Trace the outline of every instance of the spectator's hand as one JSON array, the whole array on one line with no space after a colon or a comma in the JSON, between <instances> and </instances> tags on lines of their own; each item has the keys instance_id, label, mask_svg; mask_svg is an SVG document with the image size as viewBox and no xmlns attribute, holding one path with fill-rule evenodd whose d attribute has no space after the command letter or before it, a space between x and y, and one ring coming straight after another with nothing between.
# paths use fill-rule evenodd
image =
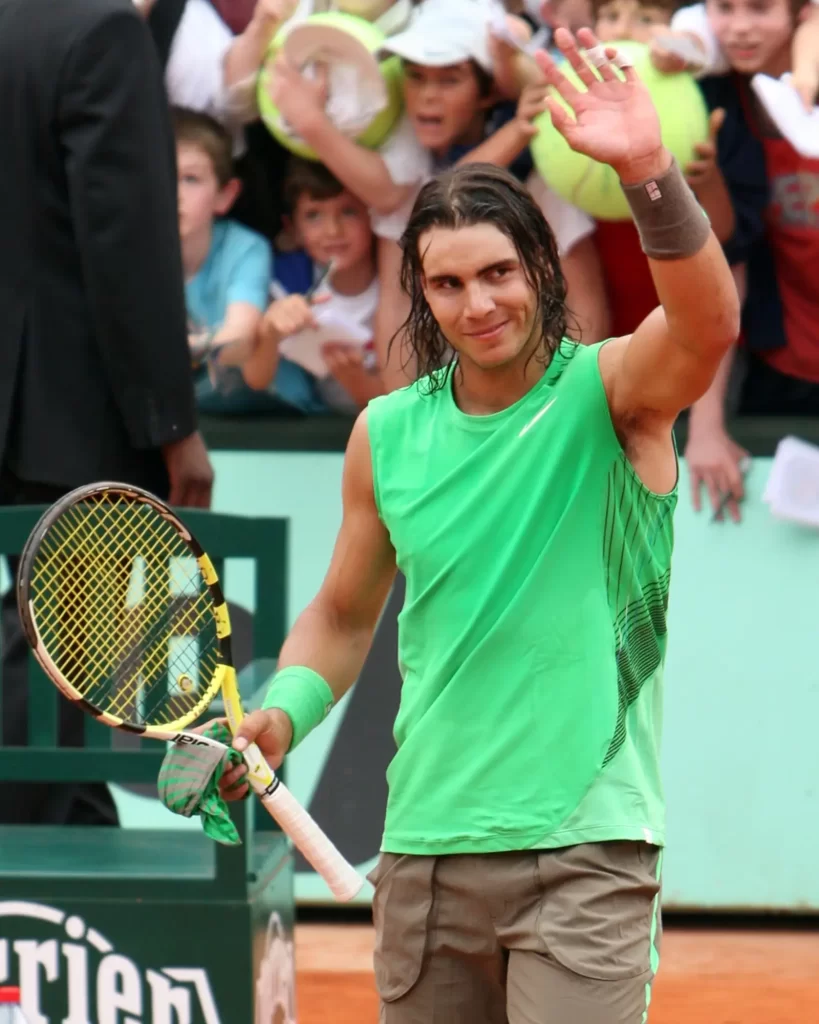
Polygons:
<instances>
[{"instance_id":1,"label":"spectator's hand","mask_svg":"<svg viewBox=\"0 0 819 1024\"><path fill-rule=\"evenodd\" d=\"M169 505L181 507L195 507L206 508L210 506L214 474L202 436L197 431L182 440L163 446L162 452L170 482Z\"/></svg>"},{"instance_id":2,"label":"spectator's hand","mask_svg":"<svg viewBox=\"0 0 819 1024\"><path fill-rule=\"evenodd\" d=\"M705 63L705 52L699 39L691 33L672 31L665 26L656 26L652 31L653 38L649 46L649 54L651 62L656 69L662 73L669 74L698 70ZM665 48L660 40L670 37L678 39L688 44L693 44L702 55L702 60L695 63Z\"/></svg>"},{"instance_id":3,"label":"spectator's hand","mask_svg":"<svg viewBox=\"0 0 819 1024\"><path fill-rule=\"evenodd\" d=\"M286 713L278 709L252 711L242 722L233 740L233 747L241 752L251 743L256 743L269 765L274 771L279 768L292 742L293 732L291 720ZM240 764L224 773L219 781L220 796L229 801L244 799L248 792L248 783L242 781L247 773L246 765Z\"/></svg>"},{"instance_id":4,"label":"spectator's hand","mask_svg":"<svg viewBox=\"0 0 819 1024\"><path fill-rule=\"evenodd\" d=\"M547 99L549 95L549 88L546 81L529 83L522 89L516 112L516 118L523 133L530 137L534 137L538 131L538 127L532 122L541 114L548 109Z\"/></svg>"},{"instance_id":5,"label":"spectator's hand","mask_svg":"<svg viewBox=\"0 0 819 1024\"><path fill-rule=\"evenodd\" d=\"M711 112L709 119L709 127L707 141L694 145L694 152L698 159L688 163L684 171L688 183L695 192L713 185L718 180L721 173L717 161L717 136L725 118L725 109L719 108Z\"/></svg>"},{"instance_id":6,"label":"spectator's hand","mask_svg":"<svg viewBox=\"0 0 819 1024\"><path fill-rule=\"evenodd\" d=\"M264 316L262 328L264 335L274 338L277 342L308 327L316 327L316 322L312 307L327 300L329 295L315 295L310 301L301 295L294 294L275 301L269 306Z\"/></svg>"},{"instance_id":7,"label":"spectator's hand","mask_svg":"<svg viewBox=\"0 0 819 1024\"><path fill-rule=\"evenodd\" d=\"M282 51L274 63L272 74L269 77L268 91L271 99L281 115L295 131L300 133L305 125L323 116L328 96L327 69L325 65L317 64L315 78L309 78L291 63Z\"/></svg>"},{"instance_id":8,"label":"spectator's hand","mask_svg":"<svg viewBox=\"0 0 819 1024\"><path fill-rule=\"evenodd\" d=\"M739 506L744 497L743 463L750 457L748 452L733 441L722 427L704 432L698 432L689 436L684 455L689 471L693 506L696 512L702 509L701 487L705 487L713 512L718 514L724 497L731 495L726 507L735 524L741 521Z\"/></svg>"}]
</instances>

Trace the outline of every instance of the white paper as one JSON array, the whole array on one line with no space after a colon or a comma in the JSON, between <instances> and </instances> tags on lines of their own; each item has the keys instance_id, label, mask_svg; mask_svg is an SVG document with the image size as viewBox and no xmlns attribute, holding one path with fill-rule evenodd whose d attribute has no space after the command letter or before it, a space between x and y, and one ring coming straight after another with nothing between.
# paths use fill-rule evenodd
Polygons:
<instances>
[{"instance_id":1,"label":"white paper","mask_svg":"<svg viewBox=\"0 0 819 1024\"><path fill-rule=\"evenodd\" d=\"M704 53L693 40L685 36L663 35L655 37L654 42L660 47L669 53L678 57L685 62L690 70L695 71L703 69L706 63L706 58Z\"/></svg>"},{"instance_id":2,"label":"white paper","mask_svg":"<svg viewBox=\"0 0 819 1024\"><path fill-rule=\"evenodd\" d=\"M755 74L751 81L752 87L774 124L788 142L805 158L819 158L819 106L815 106L810 114L805 109L801 99L790 83L790 74L785 74L779 80L762 74Z\"/></svg>"},{"instance_id":3,"label":"white paper","mask_svg":"<svg viewBox=\"0 0 819 1024\"><path fill-rule=\"evenodd\" d=\"M819 447L794 437L786 437L778 445L762 499L769 504L772 514L778 518L819 528Z\"/></svg>"},{"instance_id":4,"label":"white paper","mask_svg":"<svg viewBox=\"0 0 819 1024\"><path fill-rule=\"evenodd\" d=\"M371 332L356 322L345 319L332 311L325 312L316 306L315 312L316 328L309 328L283 339L279 346L279 353L302 367L319 379L326 379L330 374L321 352L323 345L330 342L345 343L361 348L371 340Z\"/></svg>"},{"instance_id":5,"label":"white paper","mask_svg":"<svg viewBox=\"0 0 819 1024\"><path fill-rule=\"evenodd\" d=\"M357 66L339 59L338 55L330 51L318 51L312 55L310 62L300 69L306 80L314 80L317 73L316 64L322 64L326 67L327 81L327 99L325 110L327 117L339 131L350 137L355 137L363 133L380 113L386 109L389 100L385 83L381 79L377 84ZM279 115L279 120L283 130L294 140L302 141L283 116Z\"/></svg>"}]
</instances>

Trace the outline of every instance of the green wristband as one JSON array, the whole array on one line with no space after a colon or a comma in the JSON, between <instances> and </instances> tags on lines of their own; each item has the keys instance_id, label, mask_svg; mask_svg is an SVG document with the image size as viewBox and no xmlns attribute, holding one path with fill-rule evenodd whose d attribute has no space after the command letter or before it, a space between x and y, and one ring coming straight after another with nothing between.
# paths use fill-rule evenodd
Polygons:
<instances>
[{"instance_id":1,"label":"green wristband","mask_svg":"<svg viewBox=\"0 0 819 1024\"><path fill-rule=\"evenodd\" d=\"M271 682L262 706L264 710L279 709L285 712L292 722L293 735L289 750L294 750L310 732L325 719L334 706L334 696L327 682L317 673L309 668L301 666L286 667L276 674Z\"/></svg>"}]
</instances>

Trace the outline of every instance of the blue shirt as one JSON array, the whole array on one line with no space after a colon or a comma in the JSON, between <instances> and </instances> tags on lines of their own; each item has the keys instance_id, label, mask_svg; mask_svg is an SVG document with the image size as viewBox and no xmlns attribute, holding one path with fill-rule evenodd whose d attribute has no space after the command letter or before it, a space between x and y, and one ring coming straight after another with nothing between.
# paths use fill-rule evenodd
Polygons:
<instances>
[{"instance_id":1,"label":"blue shirt","mask_svg":"<svg viewBox=\"0 0 819 1024\"><path fill-rule=\"evenodd\" d=\"M264 238L237 222L229 220L217 220L213 226L211 245L206 260L195 276L186 283L186 302L189 316L200 326L213 329L222 326L230 304L240 302L249 303L263 312L267 307L269 289L273 268L272 248Z\"/></svg>"},{"instance_id":2,"label":"blue shirt","mask_svg":"<svg viewBox=\"0 0 819 1024\"><path fill-rule=\"evenodd\" d=\"M237 302L247 303L264 312L267 307L273 264L272 248L263 237L237 222L224 219L214 222L210 248L206 260L195 276L186 283L186 300L188 315L197 328L218 329L224 322L229 306ZM271 411L272 396L251 389L244 381L239 367L219 368L216 388L206 368L202 367L195 376L195 389L198 409L206 413L236 414Z\"/></svg>"}]
</instances>

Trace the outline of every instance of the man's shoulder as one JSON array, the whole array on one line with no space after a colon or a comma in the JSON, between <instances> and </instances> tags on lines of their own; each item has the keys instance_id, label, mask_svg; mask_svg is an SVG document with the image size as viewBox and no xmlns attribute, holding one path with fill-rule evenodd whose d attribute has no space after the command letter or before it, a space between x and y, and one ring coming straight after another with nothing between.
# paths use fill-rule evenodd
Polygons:
<instances>
[{"instance_id":1,"label":"man's shoulder","mask_svg":"<svg viewBox=\"0 0 819 1024\"><path fill-rule=\"evenodd\" d=\"M35 60L39 56L52 63L57 49L67 54L105 24L118 22L142 27L142 32L146 30L132 0L5 0L2 12L2 49L15 47L21 33L28 43L22 52Z\"/></svg>"},{"instance_id":2,"label":"man's shoulder","mask_svg":"<svg viewBox=\"0 0 819 1024\"><path fill-rule=\"evenodd\" d=\"M65 36L69 43L77 41L104 23L114 23L140 25L147 32L143 19L136 8L132 0L63 0L63 2L45 4L53 9L55 17L72 30Z\"/></svg>"}]
</instances>

